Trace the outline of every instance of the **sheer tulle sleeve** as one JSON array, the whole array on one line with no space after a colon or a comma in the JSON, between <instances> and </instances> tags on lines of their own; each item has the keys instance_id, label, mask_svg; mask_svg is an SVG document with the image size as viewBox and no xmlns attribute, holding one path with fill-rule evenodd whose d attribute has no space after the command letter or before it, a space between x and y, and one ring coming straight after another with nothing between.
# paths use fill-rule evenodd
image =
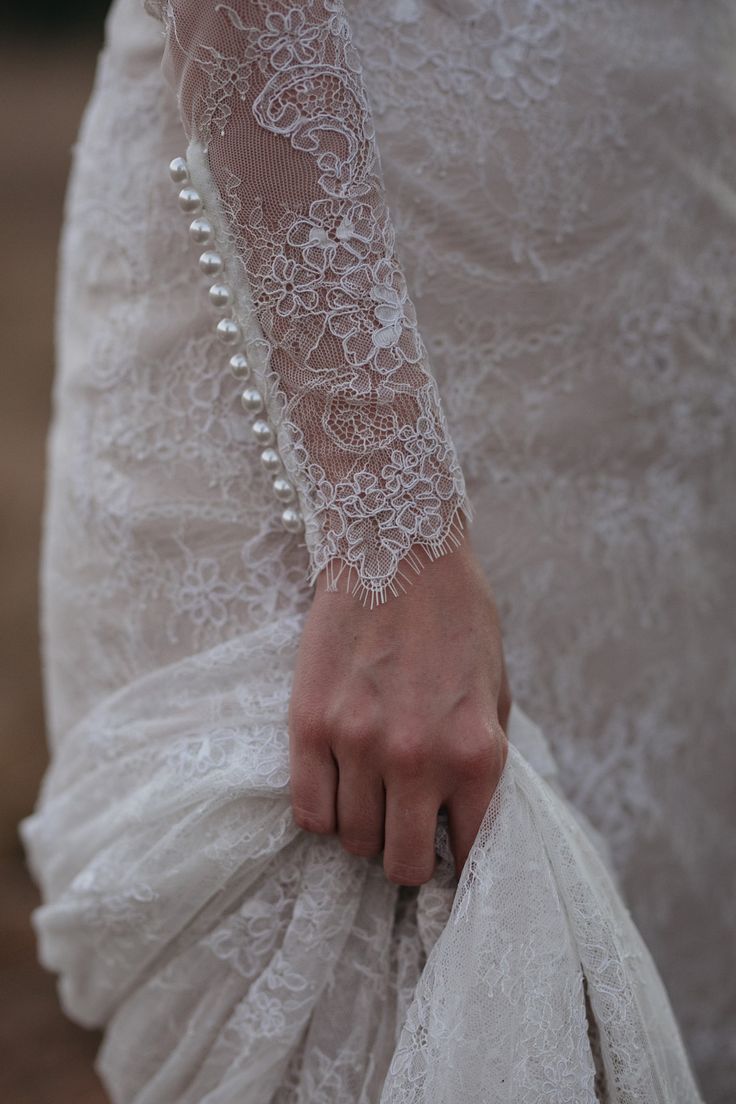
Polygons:
<instances>
[{"instance_id":1,"label":"sheer tulle sleeve","mask_svg":"<svg viewBox=\"0 0 736 1104\"><path fill-rule=\"evenodd\" d=\"M145 2L165 27L164 71L176 94L189 145L179 172L183 205L212 228L216 255L209 266L216 279L210 297L225 309L219 328L224 340L236 346L233 364L247 379L242 402L251 414L288 528L304 529L313 582L326 567L331 589L346 567L360 595L378 601L400 588L404 563L420 570L419 545L436 557L452 548L471 513L462 475L397 255L368 100L342 0L170 0Z\"/></svg>"}]
</instances>

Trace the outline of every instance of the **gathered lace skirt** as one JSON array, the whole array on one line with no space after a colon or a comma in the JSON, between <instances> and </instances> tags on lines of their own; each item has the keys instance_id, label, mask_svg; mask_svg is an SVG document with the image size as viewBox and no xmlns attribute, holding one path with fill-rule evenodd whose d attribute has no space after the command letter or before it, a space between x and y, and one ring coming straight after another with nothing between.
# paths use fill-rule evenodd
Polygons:
<instances>
[{"instance_id":1,"label":"gathered lace skirt","mask_svg":"<svg viewBox=\"0 0 736 1104\"><path fill-rule=\"evenodd\" d=\"M286 717L293 662L310 595L305 547L282 528L218 341L166 168L185 144L173 97L160 72L162 34L139 0L114 0L94 90L76 143L61 249L54 418L50 436L43 561L43 650L51 766L22 836L44 899L34 918L43 963L59 973L63 1007L76 1021L106 1030L97 1066L115 1104L624 1104L688 1104L699 1099L664 987L620 894L620 888L660 967L710 1104L726 1104L732 1085L734 1021L726 979L734 973L733 869L729 861L736 703L729 594L735 593L734 399L736 198L734 153L736 6L655 0L614 5L577 0L381 0L348 4L371 98L399 251L476 514L471 536L500 604L512 695L509 760L458 886L440 821L436 877L418 890L390 885L380 863L348 856L336 840L300 833L290 816Z\"/></svg>"}]
</instances>

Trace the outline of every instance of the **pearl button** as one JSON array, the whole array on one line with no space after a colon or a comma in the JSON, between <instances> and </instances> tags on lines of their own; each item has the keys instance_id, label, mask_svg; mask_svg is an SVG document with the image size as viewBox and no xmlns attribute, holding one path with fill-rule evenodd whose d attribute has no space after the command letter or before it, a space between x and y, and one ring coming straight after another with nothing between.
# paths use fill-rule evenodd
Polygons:
<instances>
[{"instance_id":1,"label":"pearl button","mask_svg":"<svg viewBox=\"0 0 736 1104\"><path fill-rule=\"evenodd\" d=\"M283 502L291 502L295 496L294 488L290 482L282 476L278 476L273 481L273 487L274 493L279 500Z\"/></svg>"},{"instance_id":2,"label":"pearl button","mask_svg":"<svg viewBox=\"0 0 736 1104\"><path fill-rule=\"evenodd\" d=\"M202 202L198 192L190 186L181 188L178 197L180 207L185 213L192 214L199 212L202 208Z\"/></svg>"},{"instance_id":3,"label":"pearl button","mask_svg":"<svg viewBox=\"0 0 736 1104\"><path fill-rule=\"evenodd\" d=\"M182 185L188 184L190 178L187 163L183 157L176 157L169 163L169 173L172 180L175 184Z\"/></svg>"},{"instance_id":4,"label":"pearl button","mask_svg":"<svg viewBox=\"0 0 736 1104\"><path fill-rule=\"evenodd\" d=\"M211 223L205 218L200 217L195 219L190 223L189 230L190 236L195 243L199 245L204 245L211 241L213 234L213 229Z\"/></svg>"},{"instance_id":5,"label":"pearl button","mask_svg":"<svg viewBox=\"0 0 736 1104\"><path fill-rule=\"evenodd\" d=\"M225 318L219 321L216 328L217 335L224 344L229 345L236 344L241 338L241 331L239 326L233 319Z\"/></svg>"},{"instance_id":6,"label":"pearl button","mask_svg":"<svg viewBox=\"0 0 736 1104\"><path fill-rule=\"evenodd\" d=\"M301 531L303 527L303 523L301 515L297 510L291 507L288 507L282 511L281 519L282 524L287 531L291 533L297 533Z\"/></svg>"},{"instance_id":7,"label":"pearl button","mask_svg":"<svg viewBox=\"0 0 736 1104\"><path fill-rule=\"evenodd\" d=\"M169 173L173 182L180 187L178 198L180 208L187 214L195 215L189 226L190 237L198 245L207 246L214 240L214 230L209 220L202 215L203 203L200 194L191 186L189 169L185 158L177 157L169 163ZM260 455L261 464L267 473L273 476L272 485L275 496L282 503L293 503L297 497L294 486L283 474L281 457L273 446L276 434L267 420L259 418L252 425L253 436L263 450ZM225 345L237 344L242 338L241 326L233 318L221 318L215 327L218 336ZM224 262L220 254L208 248L199 256L199 267L206 276L216 278L223 272ZM224 283L214 282L209 288L208 294L211 303L217 310L226 310L232 306L233 292ZM246 387L241 394L241 403L249 414L260 414L266 407L261 393L256 387ZM291 533L300 533L304 527L302 515L294 506L288 505L281 511L281 522L285 530ZM248 381L251 373L246 355L238 351L229 358L229 366L232 376L241 381Z\"/></svg>"},{"instance_id":8,"label":"pearl button","mask_svg":"<svg viewBox=\"0 0 736 1104\"><path fill-rule=\"evenodd\" d=\"M202 272L208 276L216 276L222 271L223 265L222 257L217 253L213 251L204 251L199 258L199 266Z\"/></svg>"},{"instance_id":9,"label":"pearl button","mask_svg":"<svg viewBox=\"0 0 736 1104\"><path fill-rule=\"evenodd\" d=\"M267 446L273 444L274 438L274 434L272 429L267 421L258 419L252 426L252 431L256 440L260 445Z\"/></svg>"},{"instance_id":10,"label":"pearl button","mask_svg":"<svg viewBox=\"0 0 736 1104\"><path fill-rule=\"evenodd\" d=\"M270 474L277 474L281 469L281 460L277 451L272 448L266 448L261 454L260 459L265 470Z\"/></svg>"},{"instance_id":11,"label":"pearl button","mask_svg":"<svg viewBox=\"0 0 736 1104\"><path fill-rule=\"evenodd\" d=\"M255 388L246 388L241 395L241 401L244 409L249 413L257 414L263 410L264 404L262 394Z\"/></svg>"},{"instance_id":12,"label":"pearl button","mask_svg":"<svg viewBox=\"0 0 736 1104\"><path fill-rule=\"evenodd\" d=\"M236 353L229 359L229 367L232 374L236 379L245 381L250 377L250 368L246 356L241 353Z\"/></svg>"},{"instance_id":13,"label":"pearl button","mask_svg":"<svg viewBox=\"0 0 736 1104\"><path fill-rule=\"evenodd\" d=\"M220 284L213 284L209 289L209 298L211 303L218 309L225 309L231 304L232 296L230 290L227 286Z\"/></svg>"}]
</instances>

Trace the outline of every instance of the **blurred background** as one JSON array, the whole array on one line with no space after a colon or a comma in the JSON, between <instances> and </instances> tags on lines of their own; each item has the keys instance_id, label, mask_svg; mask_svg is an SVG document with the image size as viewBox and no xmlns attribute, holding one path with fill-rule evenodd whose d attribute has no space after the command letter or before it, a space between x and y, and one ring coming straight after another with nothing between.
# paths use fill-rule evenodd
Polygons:
<instances>
[{"instance_id":1,"label":"blurred background","mask_svg":"<svg viewBox=\"0 0 736 1104\"><path fill-rule=\"evenodd\" d=\"M76 131L92 84L108 3L104 0L33 0L27 4L15 0L3 6L0 66L1 138L0 192L5 258L0 302L4 355L0 411L0 744L0 1102L8 1104L102 1104L106 1099L91 1067L99 1038L70 1024L59 1010L54 978L39 967L29 916L39 899L27 873L16 824L32 810L46 758L38 650L37 571L45 455L53 364L53 316L57 250L65 188Z\"/></svg>"}]
</instances>

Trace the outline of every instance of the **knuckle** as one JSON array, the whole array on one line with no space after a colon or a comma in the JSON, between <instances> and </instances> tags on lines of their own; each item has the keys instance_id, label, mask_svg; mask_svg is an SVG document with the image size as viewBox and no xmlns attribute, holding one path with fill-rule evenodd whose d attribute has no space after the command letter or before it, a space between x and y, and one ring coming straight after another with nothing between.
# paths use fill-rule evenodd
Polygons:
<instances>
[{"instance_id":1,"label":"knuckle","mask_svg":"<svg viewBox=\"0 0 736 1104\"><path fill-rule=\"evenodd\" d=\"M455 751L454 762L454 773L464 781L470 782L485 779L491 774L494 766L495 756L493 743L486 738L483 743L476 743L460 745Z\"/></svg>"},{"instance_id":2,"label":"knuckle","mask_svg":"<svg viewBox=\"0 0 736 1104\"><path fill-rule=\"evenodd\" d=\"M400 885L411 886L417 886L428 882L434 874L434 864L423 863L407 863L400 861L392 860L384 864L384 871L387 878L390 882Z\"/></svg>"},{"instance_id":3,"label":"knuckle","mask_svg":"<svg viewBox=\"0 0 736 1104\"><path fill-rule=\"evenodd\" d=\"M332 818L322 813L296 805L292 807L295 821L302 830L316 834L323 835L331 834L333 830Z\"/></svg>"},{"instance_id":4,"label":"knuckle","mask_svg":"<svg viewBox=\"0 0 736 1104\"><path fill-rule=\"evenodd\" d=\"M411 777L422 773L428 764L428 751L426 743L421 737L410 735L405 735L391 743L388 755L389 761L395 772Z\"/></svg>"},{"instance_id":5,"label":"knuckle","mask_svg":"<svg viewBox=\"0 0 736 1104\"><path fill-rule=\"evenodd\" d=\"M358 725L352 722L348 722L341 725L335 739L336 746L341 755L350 755L363 757L371 753L375 746L375 736L369 727L364 724Z\"/></svg>"},{"instance_id":6,"label":"knuckle","mask_svg":"<svg viewBox=\"0 0 736 1104\"><path fill-rule=\"evenodd\" d=\"M357 857L368 858L373 858L380 854L381 850L381 843L374 837L361 837L354 835L340 834L340 841L342 846L345 851Z\"/></svg>"}]
</instances>

